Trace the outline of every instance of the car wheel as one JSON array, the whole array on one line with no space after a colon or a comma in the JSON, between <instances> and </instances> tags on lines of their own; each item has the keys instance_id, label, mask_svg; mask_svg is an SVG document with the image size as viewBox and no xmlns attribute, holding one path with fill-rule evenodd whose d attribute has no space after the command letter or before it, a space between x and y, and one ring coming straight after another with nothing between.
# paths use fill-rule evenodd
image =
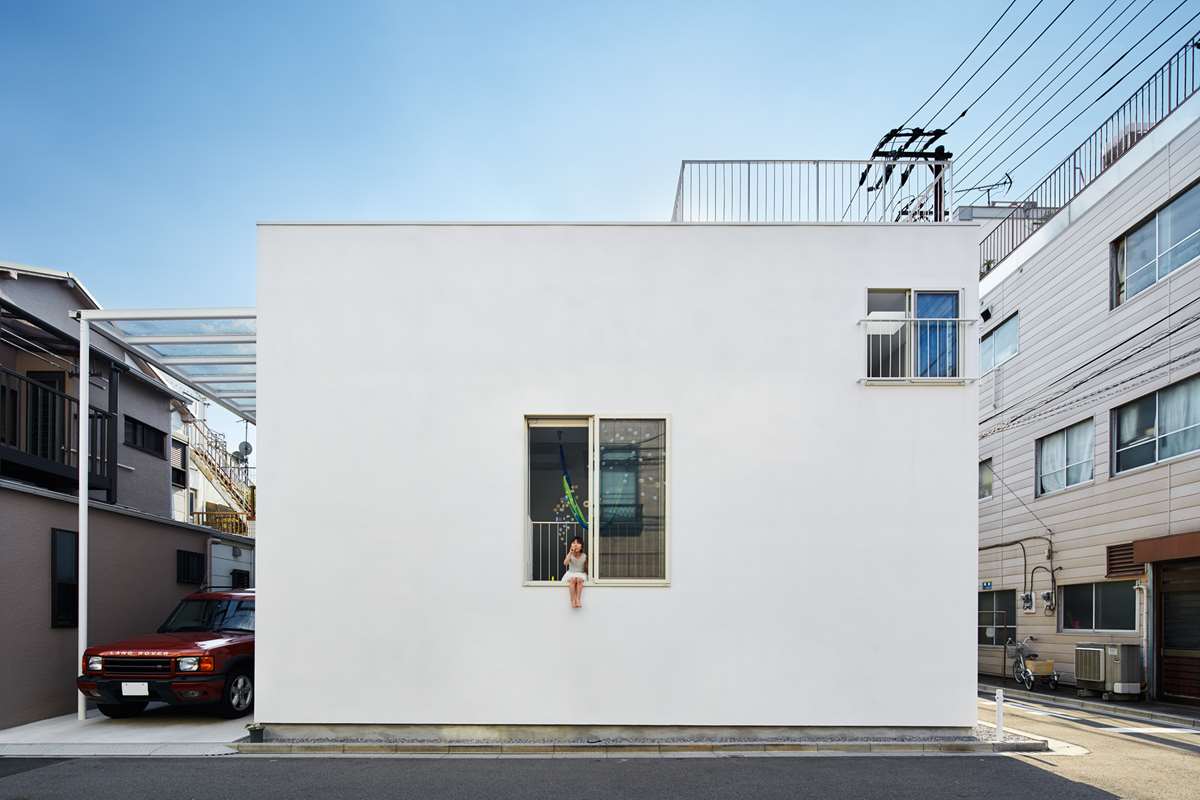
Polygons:
<instances>
[{"instance_id":1,"label":"car wheel","mask_svg":"<svg viewBox=\"0 0 1200 800\"><path fill-rule=\"evenodd\" d=\"M139 715L147 707L147 702L136 702L132 703L100 704L96 707L105 716L114 719L130 718Z\"/></svg>"},{"instance_id":2,"label":"car wheel","mask_svg":"<svg viewBox=\"0 0 1200 800\"><path fill-rule=\"evenodd\" d=\"M254 694L253 671L244 668L235 670L228 675L223 692L220 708L222 715L228 718L234 718L244 716L253 710Z\"/></svg>"}]
</instances>

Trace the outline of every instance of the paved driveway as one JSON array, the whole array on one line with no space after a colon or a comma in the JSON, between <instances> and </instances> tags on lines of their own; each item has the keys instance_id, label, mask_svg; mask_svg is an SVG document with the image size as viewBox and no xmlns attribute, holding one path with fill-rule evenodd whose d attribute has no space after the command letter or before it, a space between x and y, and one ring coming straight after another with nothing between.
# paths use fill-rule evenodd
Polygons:
<instances>
[{"instance_id":1,"label":"paved driveway","mask_svg":"<svg viewBox=\"0 0 1200 800\"><path fill-rule=\"evenodd\" d=\"M245 726L252 717L227 720L200 709L175 708L161 704L152 704L140 717L112 721L91 708L85 721L79 721L74 714L56 717L0 731L0 756L164 755L202 755L227 753L232 751L228 744L246 735Z\"/></svg>"}]
</instances>

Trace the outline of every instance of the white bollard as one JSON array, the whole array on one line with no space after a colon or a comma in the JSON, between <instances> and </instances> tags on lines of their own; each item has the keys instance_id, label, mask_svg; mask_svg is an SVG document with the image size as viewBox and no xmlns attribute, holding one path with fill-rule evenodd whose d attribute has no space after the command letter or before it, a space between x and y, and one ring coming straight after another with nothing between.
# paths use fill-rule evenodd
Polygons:
<instances>
[{"instance_id":1,"label":"white bollard","mask_svg":"<svg viewBox=\"0 0 1200 800\"><path fill-rule=\"evenodd\" d=\"M997 689L995 694L996 716L995 724L996 728L996 741L1002 741L1003 737L1004 721L1003 717L1004 713L1003 709L1004 697L1004 693L1002 689Z\"/></svg>"}]
</instances>

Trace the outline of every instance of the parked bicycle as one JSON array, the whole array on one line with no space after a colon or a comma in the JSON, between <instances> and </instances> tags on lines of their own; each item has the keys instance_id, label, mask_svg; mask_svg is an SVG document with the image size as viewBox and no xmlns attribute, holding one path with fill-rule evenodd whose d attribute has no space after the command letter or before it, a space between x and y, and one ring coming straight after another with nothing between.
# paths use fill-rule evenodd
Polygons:
<instances>
[{"instance_id":1,"label":"parked bicycle","mask_svg":"<svg viewBox=\"0 0 1200 800\"><path fill-rule=\"evenodd\" d=\"M1052 691L1058 687L1060 677L1054 668L1054 663L1052 659L1040 660L1037 653L1031 652L1028 644L1032 641L1036 641L1036 637L1029 635L1018 644L1010 637L1005 646L1014 648L1014 654L1012 660L1012 676L1016 682L1028 690L1032 691L1039 680L1045 682L1048 688Z\"/></svg>"}]
</instances>

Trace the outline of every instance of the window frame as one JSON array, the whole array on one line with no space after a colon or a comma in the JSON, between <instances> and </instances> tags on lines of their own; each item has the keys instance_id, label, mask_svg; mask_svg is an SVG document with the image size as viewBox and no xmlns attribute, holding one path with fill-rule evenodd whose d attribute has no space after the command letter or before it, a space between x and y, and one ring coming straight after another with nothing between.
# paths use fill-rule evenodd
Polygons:
<instances>
[{"instance_id":1,"label":"window frame","mask_svg":"<svg viewBox=\"0 0 1200 800\"><path fill-rule=\"evenodd\" d=\"M1200 226L1175 244L1166 252L1160 252L1161 234L1160 215L1174 203L1200 185L1200 181L1194 181L1154 209L1153 212L1139 219L1127 228L1110 243L1110 294L1110 311L1114 311L1126 305L1136 298L1145 294L1168 277L1200 262L1200 254L1176 267L1161 277L1158 275L1160 259L1193 237L1200 235ZM1118 280L1118 271L1123 264L1127 271L1126 255L1128 238L1149 222L1154 223L1154 256L1150 261L1134 270L1133 275L1147 268L1153 267L1155 279L1135 294L1121 299L1121 288L1128 286L1130 273L1126 272L1123 284Z\"/></svg>"},{"instance_id":2,"label":"window frame","mask_svg":"<svg viewBox=\"0 0 1200 800\"><path fill-rule=\"evenodd\" d=\"M51 605L51 628L77 628L79 615L78 591L79 579L79 540L77 531L60 528L51 528L50 579ZM75 581L62 580L57 574L59 534L69 534L74 537L75 547ZM76 600L71 614L63 616L58 597L57 587L61 583L74 584L76 588Z\"/></svg>"},{"instance_id":3,"label":"window frame","mask_svg":"<svg viewBox=\"0 0 1200 800\"><path fill-rule=\"evenodd\" d=\"M189 471L188 467L189 461L188 444L172 437L170 439L170 448L172 457L177 446L180 451L182 467L176 468L172 462L171 469L171 483L174 488L181 489L189 489Z\"/></svg>"},{"instance_id":4,"label":"window frame","mask_svg":"<svg viewBox=\"0 0 1200 800\"><path fill-rule=\"evenodd\" d=\"M979 365L979 373L981 377L987 374L1011 360L1020 354L1020 327L1019 309L1012 312L979 337L980 358ZM1016 339L1017 349L1010 355L1001 361L995 362L995 348L993 342L993 363L985 368L983 357L983 342L989 339L1002 328L1010 322L1016 323L1017 329L1017 335Z\"/></svg>"},{"instance_id":5,"label":"window frame","mask_svg":"<svg viewBox=\"0 0 1200 800\"><path fill-rule=\"evenodd\" d=\"M167 451L167 441L170 437L166 432L125 413L122 439L123 445L168 461L169 457ZM161 436L161 448L157 450L145 445L146 431L151 431ZM130 424L135 426L137 433L132 442L130 439Z\"/></svg>"},{"instance_id":6,"label":"window frame","mask_svg":"<svg viewBox=\"0 0 1200 800\"><path fill-rule=\"evenodd\" d=\"M860 323L903 321L906 325L913 324L912 332L916 332L915 321L920 319L954 321L956 355L955 376L921 376L916 374L919 368L919 337L911 334L906 341L902 374L898 376L872 376L869 339L870 333L868 329L867 346L863 348L863 358L861 383L881 385L914 385L927 384L948 385L969 383L972 379L968 377L969 367L965 342L968 338L964 330L967 324L973 325L975 320L963 317L967 295L964 287L928 286L866 286L863 295L863 315ZM905 292L905 315L902 320L885 319L877 320L870 319L870 304L872 292ZM918 294L955 294L958 316L954 318L926 317L917 317L917 298Z\"/></svg>"},{"instance_id":7,"label":"window frame","mask_svg":"<svg viewBox=\"0 0 1200 800\"><path fill-rule=\"evenodd\" d=\"M1095 481L1096 469L1096 431L1095 420L1093 416L1083 418L1045 434L1035 439L1034 468L1034 497L1038 498L1054 496L1079 486L1083 486ZM1059 489L1048 491L1041 491L1041 453L1044 440L1059 433L1065 435L1071 429L1089 422L1092 424L1092 442L1090 462L1092 466L1092 476L1072 484L1065 483L1070 467L1088 463L1088 461L1083 461L1065 464L1058 472L1062 472L1064 476L1064 486Z\"/></svg>"},{"instance_id":8,"label":"window frame","mask_svg":"<svg viewBox=\"0 0 1200 800\"><path fill-rule=\"evenodd\" d=\"M595 501L588 504L587 559L587 586L668 588L671 583L671 554L672 504L671 500L672 438L672 415L665 413L619 413L590 413L528 413L524 415L521 431L523 478L522 516L519 527L522 557L521 584L526 587L562 587L562 581L543 581L531 580L524 566L524 552L530 545L530 533L528 529L530 488L529 431L531 427L547 427L556 422L564 423L585 421L588 431L588 498ZM605 420L636 420L659 421L664 422L665 450L665 461L663 486L664 528L664 578L598 578L598 563L604 557L597 546L598 532L596 528L597 512L599 508L599 423Z\"/></svg>"},{"instance_id":9,"label":"window frame","mask_svg":"<svg viewBox=\"0 0 1200 800\"><path fill-rule=\"evenodd\" d=\"M1017 594L1015 589L993 589L987 590L981 589L977 591L977 632L976 647L1006 647L1007 638L1004 642L996 643L995 629L1001 628L1012 631L1012 637L1016 640L1017 630ZM995 597L1002 593L1008 593L1012 595L1013 601L1013 618L1003 626L996 625L996 618ZM978 610L978 595L986 595L992 596L992 608L990 612ZM988 627L993 627L992 643L979 643L979 631ZM982 613L992 613L992 626L979 624L978 617Z\"/></svg>"},{"instance_id":10,"label":"window frame","mask_svg":"<svg viewBox=\"0 0 1200 800\"><path fill-rule=\"evenodd\" d=\"M1161 440L1167 436L1200 427L1200 422L1167 432L1160 431L1161 406L1160 397L1162 392L1192 380L1200 380L1200 372L1165 385L1149 393L1141 395L1112 408L1109 413L1110 436L1109 459L1110 477L1119 477L1182 459L1200 455L1200 448L1165 457L1159 457ZM1144 400L1150 396L1154 396L1154 437L1148 441L1140 441L1119 448L1119 414L1121 410ZM1121 470L1118 468L1118 453L1146 445L1151 441L1154 445L1154 461Z\"/></svg>"},{"instance_id":11,"label":"window frame","mask_svg":"<svg viewBox=\"0 0 1200 800\"><path fill-rule=\"evenodd\" d=\"M993 480L989 483L987 495L979 494L978 499L980 502L991 499L994 495L995 472L992 466L993 458L991 457L979 460L978 464L980 473L979 478L979 482L977 487L978 491L982 491L982 472L985 465Z\"/></svg>"},{"instance_id":12,"label":"window frame","mask_svg":"<svg viewBox=\"0 0 1200 800\"><path fill-rule=\"evenodd\" d=\"M176 549L176 584L204 586L207 567L207 557L205 553L181 549ZM200 565L199 571L199 580L191 580L186 561L191 556L197 557Z\"/></svg>"},{"instance_id":13,"label":"window frame","mask_svg":"<svg viewBox=\"0 0 1200 800\"><path fill-rule=\"evenodd\" d=\"M1140 633L1140 621L1138 593L1136 588L1137 580L1127 578L1113 581L1085 581L1078 583L1057 586L1057 631L1062 634L1103 635L1127 635ZM1129 629L1096 628L1099 609L1099 605L1096 587L1105 584L1125 584L1129 584L1133 600L1133 611L1134 627ZM1069 628L1064 626L1065 605L1064 601L1065 591L1068 587L1087 586L1092 586L1091 598L1092 620L1092 628Z\"/></svg>"}]
</instances>

